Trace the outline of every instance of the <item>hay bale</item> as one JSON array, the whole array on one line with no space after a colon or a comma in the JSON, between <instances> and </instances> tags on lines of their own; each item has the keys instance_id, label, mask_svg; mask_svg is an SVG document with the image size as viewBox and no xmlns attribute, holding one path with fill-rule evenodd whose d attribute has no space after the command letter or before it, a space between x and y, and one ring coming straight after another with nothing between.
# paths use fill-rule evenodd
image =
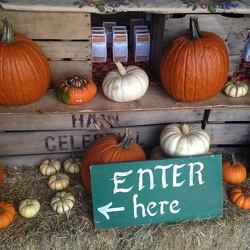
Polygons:
<instances>
[{"instance_id":1,"label":"hay bale","mask_svg":"<svg viewBox=\"0 0 250 250\"><path fill-rule=\"evenodd\" d=\"M72 192L76 199L76 203L73 209L67 214L60 215L53 211L50 205L50 202L56 191L50 189L47 183L48 177L42 175L37 166L9 166L4 166L4 181L3 186L0 190L0 199L8 201L13 203L17 209L21 200L28 197L38 199L41 204L41 209L36 217L28 219L23 217L17 212L14 220L11 225L4 229L0 230L0 250L15 249L41 249L45 250L58 249L64 249L79 250L86 249L145 250L153 249L154 250L170 249L179 250L211 250L228 250L232 249L245 250L250 248L250 232L249 228L250 212L241 210L233 205L228 198L228 190L232 187L224 183L224 212L222 217L199 220L130 227L95 231L92 218L92 210L91 197L86 193L81 181L80 174L70 175L71 179L70 186L65 190ZM247 167L249 159L244 155L241 159ZM242 185L250 188L250 177Z\"/></svg>"}]
</instances>

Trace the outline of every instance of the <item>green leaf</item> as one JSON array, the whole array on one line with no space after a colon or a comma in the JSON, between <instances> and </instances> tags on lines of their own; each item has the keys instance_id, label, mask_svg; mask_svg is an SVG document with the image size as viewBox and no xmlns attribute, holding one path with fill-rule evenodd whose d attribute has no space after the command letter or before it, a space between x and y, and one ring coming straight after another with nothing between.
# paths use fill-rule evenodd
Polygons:
<instances>
[{"instance_id":1,"label":"green leaf","mask_svg":"<svg viewBox=\"0 0 250 250\"><path fill-rule=\"evenodd\" d=\"M216 5L209 5L208 7L208 11L211 13L216 13Z\"/></svg>"}]
</instances>

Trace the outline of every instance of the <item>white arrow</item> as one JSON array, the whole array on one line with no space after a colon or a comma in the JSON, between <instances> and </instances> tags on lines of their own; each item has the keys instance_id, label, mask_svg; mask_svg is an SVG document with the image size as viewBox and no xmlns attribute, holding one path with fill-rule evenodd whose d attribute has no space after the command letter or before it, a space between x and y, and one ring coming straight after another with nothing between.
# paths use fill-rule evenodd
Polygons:
<instances>
[{"instance_id":1,"label":"white arrow","mask_svg":"<svg viewBox=\"0 0 250 250\"><path fill-rule=\"evenodd\" d=\"M102 207L98 208L98 211L105 216L108 221L110 219L110 215L109 217L108 212L114 212L123 211L126 209L123 207L109 208L112 206L112 202L110 202L110 203Z\"/></svg>"}]
</instances>

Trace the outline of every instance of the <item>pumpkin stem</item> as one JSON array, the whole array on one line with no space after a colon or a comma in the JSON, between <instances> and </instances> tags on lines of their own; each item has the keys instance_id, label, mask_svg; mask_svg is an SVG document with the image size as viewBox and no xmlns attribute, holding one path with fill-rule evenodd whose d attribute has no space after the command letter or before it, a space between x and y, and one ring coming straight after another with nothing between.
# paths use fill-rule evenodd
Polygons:
<instances>
[{"instance_id":1,"label":"pumpkin stem","mask_svg":"<svg viewBox=\"0 0 250 250\"><path fill-rule=\"evenodd\" d=\"M189 24L190 31L189 31L190 33L188 37L189 40L193 40L198 39L204 37L203 33L200 30L198 20L196 17L190 17Z\"/></svg>"},{"instance_id":2,"label":"pumpkin stem","mask_svg":"<svg viewBox=\"0 0 250 250\"><path fill-rule=\"evenodd\" d=\"M15 38L14 37L14 31L12 25L9 20L5 17L2 18L3 26L3 31L2 35L1 42L4 42L10 44L16 42Z\"/></svg>"},{"instance_id":3,"label":"pumpkin stem","mask_svg":"<svg viewBox=\"0 0 250 250\"><path fill-rule=\"evenodd\" d=\"M183 135L187 135L189 132L189 125L185 124L183 124L181 128L182 132Z\"/></svg>"},{"instance_id":4,"label":"pumpkin stem","mask_svg":"<svg viewBox=\"0 0 250 250\"><path fill-rule=\"evenodd\" d=\"M81 88L87 85L88 84L88 80L85 78L81 76L75 75L77 76L71 76L66 78L66 85L74 87Z\"/></svg>"},{"instance_id":5,"label":"pumpkin stem","mask_svg":"<svg viewBox=\"0 0 250 250\"><path fill-rule=\"evenodd\" d=\"M132 131L130 129L126 128L125 131L124 135L122 139L119 143L118 146L124 148L130 148L130 143L132 139Z\"/></svg>"},{"instance_id":6,"label":"pumpkin stem","mask_svg":"<svg viewBox=\"0 0 250 250\"><path fill-rule=\"evenodd\" d=\"M123 76L127 75L126 74L126 70L123 66L121 62L115 62L115 64L118 70L120 75Z\"/></svg>"},{"instance_id":7,"label":"pumpkin stem","mask_svg":"<svg viewBox=\"0 0 250 250\"><path fill-rule=\"evenodd\" d=\"M226 148L226 150L230 153L232 158L231 165L234 166L236 165L236 158L234 153L230 148Z\"/></svg>"}]
</instances>

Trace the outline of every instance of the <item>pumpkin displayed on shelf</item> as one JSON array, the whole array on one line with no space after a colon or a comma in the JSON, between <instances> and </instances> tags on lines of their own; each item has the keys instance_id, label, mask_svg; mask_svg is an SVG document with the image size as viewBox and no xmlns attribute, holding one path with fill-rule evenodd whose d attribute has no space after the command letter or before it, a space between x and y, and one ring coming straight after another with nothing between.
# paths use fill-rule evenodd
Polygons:
<instances>
[{"instance_id":1,"label":"pumpkin displayed on shelf","mask_svg":"<svg viewBox=\"0 0 250 250\"><path fill-rule=\"evenodd\" d=\"M165 50L160 63L160 75L163 86L170 96L179 101L191 102L204 100L212 98L220 92L227 80L229 69L229 57L226 45L222 38L212 32L200 31L197 17L190 17L190 26L189 33L185 34L174 40L170 46Z\"/></svg>"},{"instance_id":2,"label":"pumpkin displayed on shelf","mask_svg":"<svg viewBox=\"0 0 250 250\"><path fill-rule=\"evenodd\" d=\"M15 209L14 205L12 203L5 201L0 201L0 229L9 226L10 224L14 219L16 210Z\"/></svg>"},{"instance_id":3,"label":"pumpkin displayed on shelf","mask_svg":"<svg viewBox=\"0 0 250 250\"><path fill-rule=\"evenodd\" d=\"M50 176L49 181L48 179L48 184L51 189L54 190L60 191L65 189L69 185L70 181L70 177L66 174L61 173L57 172L56 174Z\"/></svg>"},{"instance_id":4,"label":"pumpkin displayed on shelf","mask_svg":"<svg viewBox=\"0 0 250 250\"><path fill-rule=\"evenodd\" d=\"M102 89L105 96L111 100L117 102L127 102L136 100L142 97L146 92L148 88L149 84L149 79L147 74L144 70L137 66L131 65L124 67L120 62L116 62L117 69L112 70L108 72L103 81L102 85Z\"/></svg>"},{"instance_id":5,"label":"pumpkin displayed on shelf","mask_svg":"<svg viewBox=\"0 0 250 250\"><path fill-rule=\"evenodd\" d=\"M0 164L0 188L2 186L3 180L3 168L1 162Z\"/></svg>"},{"instance_id":6,"label":"pumpkin displayed on shelf","mask_svg":"<svg viewBox=\"0 0 250 250\"><path fill-rule=\"evenodd\" d=\"M91 194L90 166L94 164L98 164L120 162L139 161L146 160L146 156L144 151L141 146L132 140L132 132L130 129L126 129L123 137L118 135L107 135L99 138L91 143L87 149L82 159L81 170L81 177L84 185L88 193Z\"/></svg>"},{"instance_id":7,"label":"pumpkin displayed on shelf","mask_svg":"<svg viewBox=\"0 0 250 250\"><path fill-rule=\"evenodd\" d=\"M64 103L72 105L78 105L86 103L93 99L97 92L97 87L96 85L91 78L85 75L79 74L72 74L61 78L58 82L55 88L55 92L58 99Z\"/></svg>"},{"instance_id":8,"label":"pumpkin displayed on shelf","mask_svg":"<svg viewBox=\"0 0 250 250\"><path fill-rule=\"evenodd\" d=\"M164 152L161 148L161 146L158 146L154 148L150 151L149 155L149 159L163 159L167 158L167 157Z\"/></svg>"},{"instance_id":9,"label":"pumpkin displayed on shelf","mask_svg":"<svg viewBox=\"0 0 250 250\"><path fill-rule=\"evenodd\" d=\"M60 214L66 213L67 212L72 209L75 203L75 199L72 193L70 192L60 191L62 192L57 192L53 198L52 197L51 203L52 209L56 212Z\"/></svg>"},{"instance_id":10,"label":"pumpkin displayed on shelf","mask_svg":"<svg viewBox=\"0 0 250 250\"><path fill-rule=\"evenodd\" d=\"M246 179L247 175L247 171L245 166L239 161L237 161L235 155L233 151L229 149L227 149L231 154L232 160L227 160L223 161L222 166L222 176L224 181L229 184L239 184L243 182Z\"/></svg>"},{"instance_id":11,"label":"pumpkin displayed on shelf","mask_svg":"<svg viewBox=\"0 0 250 250\"><path fill-rule=\"evenodd\" d=\"M250 190L242 188L243 187L234 187L230 190L230 194L229 194L231 202L237 206L238 207L244 210L250 210Z\"/></svg>"},{"instance_id":12,"label":"pumpkin displayed on shelf","mask_svg":"<svg viewBox=\"0 0 250 250\"><path fill-rule=\"evenodd\" d=\"M66 171L73 174L78 173L80 172L81 168L81 159L79 158L71 157L73 158L66 159L63 164L65 171Z\"/></svg>"},{"instance_id":13,"label":"pumpkin displayed on shelf","mask_svg":"<svg viewBox=\"0 0 250 250\"><path fill-rule=\"evenodd\" d=\"M4 17L2 18L3 24L3 31L0 44L0 65L1 63L0 72L0 85L1 89L0 94L0 104L7 105L21 105L31 103L37 100L45 94L49 87L50 79L50 67L47 58L41 48L33 41L27 37L21 34L15 34L12 26L9 20Z\"/></svg>"},{"instance_id":14,"label":"pumpkin displayed on shelf","mask_svg":"<svg viewBox=\"0 0 250 250\"><path fill-rule=\"evenodd\" d=\"M48 176L49 176L56 173L60 170L61 166L60 160L59 162L57 159L50 158L52 159L46 159L41 162L40 167L40 171L43 175Z\"/></svg>"},{"instance_id":15,"label":"pumpkin displayed on shelf","mask_svg":"<svg viewBox=\"0 0 250 250\"><path fill-rule=\"evenodd\" d=\"M233 79L233 78L227 82L226 83L223 88L224 93L228 96L233 97L241 97L246 95L248 91L248 87L246 83L239 81L239 79Z\"/></svg>"},{"instance_id":16,"label":"pumpkin displayed on shelf","mask_svg":"<svg viewBox=\"0 0 250 250\"><path fill-rule=\"evenodd\" d=\"M207 154L209 150L210 144L210 138L208 134L204 130L199 127L195 125L182 124L172 123L174 124L169 124L165 126L161 133L160 138L160 144L163 151L167 156L172 157L180 157Z\"/></svg>"},{"instance_id":17,"label":"pumpkin displayed on shelf","mask_svg":"<svg viewBox=\"0 0 250 250\"><path fill-rule=\"evenodd\" d=\"M18 207L19 212L23 217L27 218L31 218L33 217L39 212L40 208L40 202L36 199L27 198L27 199L22 200L19 205L19 209Z\"/></svg>"}]
</instances>

